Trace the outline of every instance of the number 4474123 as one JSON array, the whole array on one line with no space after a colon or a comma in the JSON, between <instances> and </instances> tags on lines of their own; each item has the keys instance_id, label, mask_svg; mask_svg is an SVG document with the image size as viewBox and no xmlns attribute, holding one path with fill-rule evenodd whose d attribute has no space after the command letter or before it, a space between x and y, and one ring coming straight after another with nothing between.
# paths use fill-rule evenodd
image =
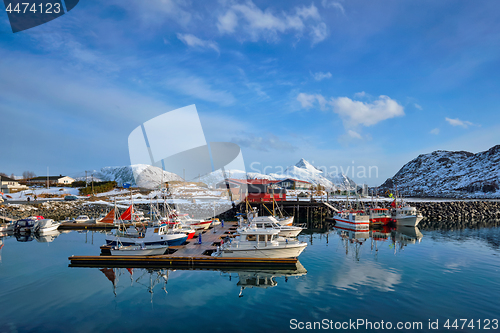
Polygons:
<instances>
[{"instance_id":1,"label":"number 4474123","mask_svg":"<svg viewBox=\"0 0 500 333\"><path fill-rule=\"evenodd\" d=\"M6 11L10 13L14 12L19 13L24 13L28 12L37 13L45 13L50 14L54 13L57 14L61 12L61 4L56 2L57 3L44 3L46 4L40 3L39 4L33 3L17 3L13 9L10 2L6 8Z\"/></svg>"},{"instance_id":2,"label":"number 4474123","mask_svg":"<svg viewBox=\"0 0 500 333\"><path fill-rule=\"evenodd\" d=\"M480 320L481 319L476 320L470 319L472 320L466 319L456 319L452 322L449 318L442 327L449 329L459 329L463 330L464 328L475 329L491 329L496 330L499 328L499 324L498 319L491 319L493 320L488 319Z\"/></svg>"}]
</instances>

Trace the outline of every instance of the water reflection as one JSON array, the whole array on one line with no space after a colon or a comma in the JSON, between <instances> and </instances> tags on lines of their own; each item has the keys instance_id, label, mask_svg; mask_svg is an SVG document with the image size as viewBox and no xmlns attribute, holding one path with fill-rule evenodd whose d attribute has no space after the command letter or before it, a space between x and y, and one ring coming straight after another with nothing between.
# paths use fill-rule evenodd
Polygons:
<instances>
[{"instance_id":1,"label":"water reflection","mask_svg":"<svg viewBox=\"0 0 500 333\"><path fill-rule=\"evenodd\" d=\"M168 279L171 273L182 269L156 269L134 268L98 268L112 284L112 292L116 297L118 294L118 289L130 287L137 285L143 286L145 290L151 294L151 303L153 303L153 296L156 285L161 285L161 290L168 295L167 286ZM220 271L229 281L233 281L234 275L238 276L238 282L235 284L240 287L239 297L244 297L243 293L244 289L257 288L265 289L274 287L278 285L277 278L283 278L286 283L290 277L298 277L307 274L307 271L301 263L297 262L295 269L233 269L212 270L215 271ZM128 282L123 284L123 281L131 281L127 287Z\"/></svg>"},{"instance_id":2,"label":"water reflection","mask_svg":"<svg viewBox=\"0 0 500 333\"><path fill-rule=\"evenodd\" d=\"M224 270L223 273L228 273L231 281L232 274L237 273L239 280L236 286L240 286L240 290L239 297L244 297L243 291L248 288L258 288L265 289L277 286L276 278L284 277L284 281L287 282L289 277L298 277L307 274L307 271L301 263L298 261L295 269L281 270L243 270L239 271L235 270L230 271Z\"/></svg>"},{"instance_id":3,"label":"water reflection","mask_svg":"<svg viewBox=\"0 0 500 333\"><path fill-rule=\"evenodd\" d=\"M376 256L379 251L379 243L390 243L389 247L394 250L395 254L404 250L404 248L409 244L421 243L420 242L423 236L419 229L416 227L407 227L399 226L395 228L385 226L371 230L350 228L349 226L336 226L332 227L340 237L340 243L345 250L346 255L352 254L355 260L359 261L361 257L361 249L366 242L370 241L370 249Z\"/></svg>"}]
</instances>

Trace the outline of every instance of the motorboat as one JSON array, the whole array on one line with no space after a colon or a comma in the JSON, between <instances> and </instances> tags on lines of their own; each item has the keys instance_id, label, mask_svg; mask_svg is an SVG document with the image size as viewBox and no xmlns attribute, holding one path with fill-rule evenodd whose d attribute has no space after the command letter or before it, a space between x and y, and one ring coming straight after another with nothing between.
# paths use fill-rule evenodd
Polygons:
<instances>
[{"instance_id":1,"label":"motorboat","mask_svg":"<svg viewBox=\"0 0 500 333\"><path fill-rule=\"evenodd\" d=\"M111 255L116 256L142 256L163 255L167 250L169 245L146 245L142 244L138 245L132 245L124 246L120 244L114 246L110 249Z\"/></svg>"},{"instance_id":2,"label":"motorboat","mask_svg":"<svg viewBox=\"0 0 500 333\"><path fill-rule=\"evenodd\" d=\"M120 243L123 245L143 245L147 246L152 245L167 245L172 246L184 244L188 237L186 233L169 227L167 223L157 223L146 226L148 227L129 226L126 230L115 229L111 233L106 235L106 245L117 245Z\"/></svg>"},{"instance_id":3,"label":"motorboat","mask_svg":"<svg viewBox=\"0 0 500 333\"><path fill-rule=\"evenodd\" d=\"M294 216L290 216L292 217L275 217L280 225L285 226L292 226L294 221Z\"/></svg>"},{"instance_id":4,"label":"motorboat","mask_svg":"<svg viewBox=\"0 0 500 333\"><path fill-rule=\"evenodd\" d=\"M363 211L359 210L343 210L336 213L333 217L337 225L342 226L340 225L348 226L357 230L369 230L370 220L370 216Z\"/></svg>"},{"instance_id":5,"label":"motorboat","mask_svg":"<svg viewBox=\"0 0 500 333\"><path fill-rule=\"evenodd\" d=\"M32 217L27 218L18 220L15 222L13 231L16 233L30 233L37 224L38 223L38 219L33 217Z\"/></svg>"},{"instance_id":6,"label":"motorboat","mask_svg":"<svg viewBox=\"0 0 500 333\"><path fill-rule=\"evenodd\" d=\"M44 219L42 220L38 220L38 221L35 226L34 225L33 231L41 234L45 233L49 233L55 230L57 230L61 223L60 222L56 222L52 219Z\"/></svg>"},{"instance_id":7,"label":"motorboat","mask_svg":"<svg viewBox=\"0 0 500 333\"><path fill-rule=\"evenodd\" d=\"M275 217L271 216L258 216L254 217L246 223L246 226L257 228L274 229L279 231L278 236L285 237L297 237L303 229L302 227L294 226L280 225ZM240 227L245 227L245 222L242 216L239 216Z\"/></svg>"},{"instance_id":8,"label":"motorboat","mask_svg":"<svg viewBox=\"0 0 500 333\"><path fill-rule=\"evenodd\" d=\"M72 221L75 223L82 223L87 222L91 219L86 215L81 215L77 217Z\"/></svg>"},{"instance_id":9,"label":"motorboat","mask_svg":"<svg viewBox=\"0 0 500 333\"><path fill-rule=\"evenodd\" d=\"M418 212L415 207L407 206L404 206L393 209L392 214L392 218L396 221L397 225L411 227L416 227L423 218L422 214Z\"/></svg>"},{"instance_id":10,"label":"motorboat","mask_svg":"<svg viewBox=\"0 0 500 333\"><path fill-rule=\"evenodd\" d=\"M239 229L239 234L236 238L222 244L211 256L222 257L253 258L295 258L299 256L308 244L295 239L290 239L278 236L280 230L262 228L248 227Z\"/></svg>"},{"instance_id":11,"label":"motorboat","mask_svg":"<svg viewBox=\"0 0 500 333\"><path fill-rule=\"evenodd\" d=\"M392 220L391 214L388 208L380 208L376 207L378 208L371 208L369 211L369 219L370 223L374 224L385 225L391 222Z\"/></svg>"}]
</instances>

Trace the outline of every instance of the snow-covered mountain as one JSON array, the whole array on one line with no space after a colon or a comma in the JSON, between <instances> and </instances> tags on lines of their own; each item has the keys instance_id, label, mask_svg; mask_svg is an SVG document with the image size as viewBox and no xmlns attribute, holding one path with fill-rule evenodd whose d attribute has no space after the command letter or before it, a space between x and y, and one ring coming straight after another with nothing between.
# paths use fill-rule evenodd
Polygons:
<instances>
[{"instance_id":1,"label":"snow-covered mountain","mask_svg":"<svg viewBox=\"0 0 500 333\"><path fill-rule=\"evenodd\" d=\"M499 185L500 179L500 144L486 151L475 154L464 151L437 151L419 156L403 166L392 178L387 179L385 183L380 186L384 189L392 189L397 188L403 195L443 197L500 197Z\"/></svg>"},{"instance_id":2,"label":"snow-covered mountain","mask_svg":"<svg viewBox=\"0 0 500 333\"><path fill-rule=\"evenodd\" d=\"M355 188L356 184L344 174L329 175L325 175L323 171L317 168L303 158L295 165L289 167L281 174L269 174L276 179L282 179L291 178L310 182L316 185L321 185L330 190L341 189L341 190Z\"/></svg>"},{"instance_id":3,"label":"snow-covered mountain","mask_svg":"<svg viewBox=\"0 0 500 333\"><path fill-rule=\"evenodd\" d=\"M136 164L136 165L113 167L104 167L98 170L87 172L88 180L91 180L92 174L95 181L116 181L120 186L124 183L132 183L130 184L146 188L157 188L163 182L174 180L182 181L182 177L170 172L164 171L157 167L143 164ZM86 179L84 175L80 175L75 179L80 180L84 180ZM134 177L134 173L137 177L137 183Z\"/></svg>"}]
</instances>

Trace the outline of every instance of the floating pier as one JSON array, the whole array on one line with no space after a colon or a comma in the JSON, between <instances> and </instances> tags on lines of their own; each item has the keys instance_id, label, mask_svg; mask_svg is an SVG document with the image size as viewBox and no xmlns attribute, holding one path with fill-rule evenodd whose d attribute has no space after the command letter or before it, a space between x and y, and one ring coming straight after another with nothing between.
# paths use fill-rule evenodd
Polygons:
<instances>
[{"instance_id":1,"label":"floating pier","mask_svg":"<svg viewBox=\"0 0 500 333\"><path fill-rule=\"evenodd\" d=\"M72 256L68 258L70 261L70 267L122 267L145 268L191 268L196 269L233 268L286 269L296 269L297 258L232 258L212 257L211 255L216 249L222 240L228 236L231 238L236 231L237 222L226 222L224 226L220 225L214 227L200 233L197 238L192 239L184 245L180 246L171 246L168 250L169 254L154 256L112 256L108 254L109 246L101 246L102 254L99 256ZM201 243L198 242L201 233Z\"/></svg>"}]
</instances>

